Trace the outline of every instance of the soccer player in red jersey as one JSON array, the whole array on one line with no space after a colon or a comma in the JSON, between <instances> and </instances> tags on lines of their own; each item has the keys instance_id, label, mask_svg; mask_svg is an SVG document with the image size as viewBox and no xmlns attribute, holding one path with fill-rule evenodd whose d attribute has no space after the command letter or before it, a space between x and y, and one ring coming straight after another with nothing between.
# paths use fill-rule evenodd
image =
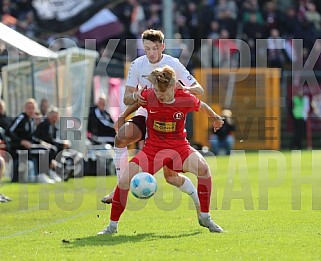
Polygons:
<instances>
[{"instance_id":1,"label":"soccer player in red jersey","mask_svg":"<svg viewBox=\"0 0 321 261\"><path fill-rule=\"evenodd\" d=\"M183 84L185 89L196 95L201 95L204 91L202 87L186 68L182 65L178 59L163 53L165 48L164 35L160 30L147 29L142 34L142 42L145 54L135 59L130 65L126 82L126 86L123 101L125 105L130 105L138 101L141 105L145 101L140 94L143 87L152 88L152 84L148 81L147 76L155 69L168 65L172 67L176 74L177 81ZM115 137L114 148L114 155L113 159L115 166L117 177L119 180L128 165L128 152L127 147L128 145L145 139L146 129L145 121L147 116L146 108L140 107L136 112L134 117L129 120L120 128ZM176 187L181 191L189 195L194 202L196 211L199 215L199 201L196 189L189 178L174 171L169 170L165 165L163 171L166 182ZM102 202L108 204L112 203L113 192L105 196L101 200Z\"/></svg>"},{"instance_id":2,"label":"soccer player in red jersey","mask_svg":"<svg viewBox=\"0 0 321 261\"><path fill-rule=\"evenodd\" d=\"M168 66L154 70L148 76L148 80L153 84L153 88L144 90L141 94L147 102L144 106L148 113L146 123L148 135L143 148L136 156L131 159L125 172L120 178L114 194L113 199L110 217L110 222L106 229L97 234L110 234L117 233L118 227L118 221L126 206L130 182L133 176L139 172L144 171L153 174L165 166L172 170L180 172L190 172L196 175L198 179L198 193L201 211L198 218L200 225L206 227L212 232L223 232L223 229L212 221L209 211L210 207L210 200L212 185L211 173L208 165L202 155L191 146L186 138L185 121L187 113L201 109L206 113L213 122L214 131L218 130L224 123L221 117L214 112L207 104L201 101L189 92L175 88L176 79L174 70ZM139 107L138 103L129 106L122 114L123 118L127 116Z\"/></svg>"}]
</instances>

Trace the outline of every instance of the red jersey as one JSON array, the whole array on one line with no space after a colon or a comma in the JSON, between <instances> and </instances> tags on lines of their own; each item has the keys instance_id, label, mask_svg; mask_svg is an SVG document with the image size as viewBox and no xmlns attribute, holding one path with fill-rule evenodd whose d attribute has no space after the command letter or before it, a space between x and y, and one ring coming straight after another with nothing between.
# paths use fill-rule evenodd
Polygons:
<instances>
[{"instance_id":1,"label":"red jersey","mask_svg":"<svg viewBox=\"0 0 321 261\"><path fill-rule=\"evenodd\" d=\"M175 90L174 101L169 104L159 102L154 92L153 88L150 89L147 89L142 92L142 96L147 100L147 104L143 106L147 109L148 115L146 122L147 132L146 145L149 145L162 148L168 148L168 149L183 145L189 144L186 138L186 132L185 125L187 112L198 111L200 107L200 100L198 99L188 91L180 90Z\"/></svg>"}]
</instances>

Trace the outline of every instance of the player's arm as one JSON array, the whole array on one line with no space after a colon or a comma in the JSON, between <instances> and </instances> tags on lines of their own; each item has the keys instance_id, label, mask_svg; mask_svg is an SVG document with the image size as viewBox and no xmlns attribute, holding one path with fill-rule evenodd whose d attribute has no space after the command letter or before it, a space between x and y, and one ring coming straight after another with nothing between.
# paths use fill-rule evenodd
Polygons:
<instances>
[{"instance_id":1,"label":"player's arm","mask_svg":"<svg viewBox=\"0 0 321 261\"><path fill-rule=\"evenodd\" d=\"M203 88L198 82L191 74L186 68L183 64L181 64L179 60L175 58L172 63L172 67L173 67L176 73L176 76L179 81L181 85L181 88L186 90L190 92L191 94L196 95L202 95L204 94L204 90Z\"/></svg>"},{"instance_id":2,"label":"player's arm","mask_svg":"<svg viewBox=\"0 0 321 261\"><path fill-rule=\"evenodd\" d=\"M144 105L146 104L146 100L145 99L141 94L141 92L146 88L142 88L139 90L137 90L137 88L129 86L126 86L125 92L124 96L123 101L125 105L131 105L135 103L136 102L138 102L139 105Z\"/></svg>"},{"instance_id":3,"label":"player's arm","mask_svg":"<svg viewBox=\"0 0 321 261\"><path fill-rule=\"evenodd\" d=\"M114 124L114 128L117 133L119 129L125 123L125 119L138 109L140 107L137 101L132 104L126 107L126 108L120 115L117 120Z\"/></svg>"},{"instance_id":4,"label":"player's arm","mask_svg":"<svg viewBox=\"0 0 321 261\"><path fill-rule=\"evenodd\" d=\"M189 91L191 93L195 95L202 95L204 94L204 90L202 86L197 82L197 81L193 83L190 87L184 86L184 89Z\"/></svg>"},{"instance_id":5,"label":"player's arm","mask_svg":"<svg viewBox=\"0 0 321 261\"><path fill-rule=\"evenodd\" d=\"M129 86L126 85L125 89L125 93L123 99L123 103L126 105L130 105L135 103L136 101L137 103L137 92L136 94L137 89L135 87Z\"/></svg>"},{"instance_id":6,"label":"player's arm","mask_svg":"<svg viewBox=\"0 0 321 261\"><path fill-rule=\"evenodd\" d=\"M212 121L213 123L214 132L221 128L224 123L223 118L216 113L210 106L205 103L201 101L200 109L207 114Z\"/></svg>"}]
</instances>

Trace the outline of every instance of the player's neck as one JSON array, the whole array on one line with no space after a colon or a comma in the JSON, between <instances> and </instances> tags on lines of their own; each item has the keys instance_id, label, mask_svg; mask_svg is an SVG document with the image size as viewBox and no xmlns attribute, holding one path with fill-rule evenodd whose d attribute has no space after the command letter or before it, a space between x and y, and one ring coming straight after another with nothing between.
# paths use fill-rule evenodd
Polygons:
<instances>
[{"instance_id":1,"label":"player's neck","mask_svg":"<svg viewBox=\"0 0 321 261\"><path fill-rule=\"evenodd\" d=\"M171 104L175 102L175 98L174 97L169 101L164 101L161 103L167 104Z\"/></svg>"}]
</instances>

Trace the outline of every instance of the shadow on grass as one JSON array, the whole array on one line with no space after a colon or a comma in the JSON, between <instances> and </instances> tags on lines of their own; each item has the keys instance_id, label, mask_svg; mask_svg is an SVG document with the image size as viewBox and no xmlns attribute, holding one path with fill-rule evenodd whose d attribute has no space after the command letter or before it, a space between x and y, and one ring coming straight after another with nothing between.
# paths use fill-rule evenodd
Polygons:
<instances>
[{"instance_id":1,"label":"shadow on grass","mask_svg":"<svg viewBox=\"0 0 321 261\"><path fill-rule=\"evenodd\" d=\"M61 243L65 243L66 247L70 247L74 248L75 247L92 246L109 245L111 246L125 243L130 242L130 243L144 241L151 241L163 239L181 238L194 236L200 234L200 230L196 230L192 231L186 232L180 234L174 235L164 235L152 233L146 233L130 235L121 235L117 234L111 235L100 235L91 236L83 238L78 238L68 241L65 240Z\"/></svg>"}]
</instances>

